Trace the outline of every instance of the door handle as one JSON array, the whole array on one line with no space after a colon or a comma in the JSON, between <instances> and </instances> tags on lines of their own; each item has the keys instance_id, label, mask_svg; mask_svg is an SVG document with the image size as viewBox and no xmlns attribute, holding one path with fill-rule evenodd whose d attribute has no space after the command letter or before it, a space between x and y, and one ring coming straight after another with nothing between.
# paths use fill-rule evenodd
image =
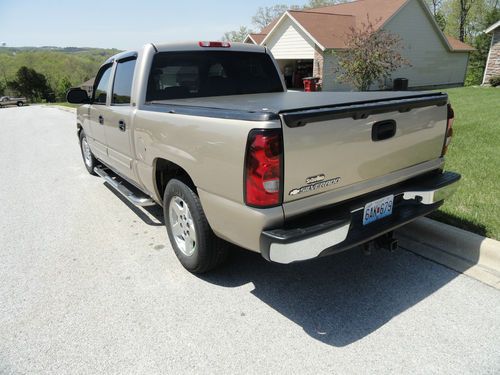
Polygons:
<instances>
[{"instance_id":1,"label":"door handle","mask_svg":"<svg viewBox=\"0 0 500 375\"><path fill-rule=\"evenodd\" d=\"M101 125L105 124L104 123L104 119L102 115L99 115L98 120Z\"/></svg>"},{"instance_id":2,"label":"door handle","mask_svg":"<svg viewBox=\"0 0 500 375\"><path fill-rule=\"evenodd\" d=\"M119 126L118 126L120 130L124 132L126 129L126 124L123 120L119 120Z\"/></svg>"},{"instance_id":3,"label":"door handle","mask_svg":"<svg viewBox=\"0 0 500 375\"><path fill-rule=\"evenodd\" d=\"M396 133L396 121L392 120L386 120L384 121L380 121L373 124L372 129L372 141L380 141L392 138Z\"/></svg>"}]
</instances>

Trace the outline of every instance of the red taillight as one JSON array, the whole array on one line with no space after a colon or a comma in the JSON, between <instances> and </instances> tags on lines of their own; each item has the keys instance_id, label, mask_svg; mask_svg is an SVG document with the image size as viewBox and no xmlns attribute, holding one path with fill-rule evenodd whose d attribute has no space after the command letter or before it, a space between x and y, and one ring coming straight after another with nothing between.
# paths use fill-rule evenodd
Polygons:
<instances>
[{"instance_id":1,"label":"red taillight","mask_svg":"<svg viewBox=\"0 0 500 375\"><path fill-rule=\"evenodd\" d=\"M453 128L452 128L454 120L454 111L451 105L448 102L447 107L447 126L446 130L445 139L442 151L442 157L446 154L448 147L451 142L451 141L453 134Z\"/></svg>"},{"instance_id":2,"label":"red taillight","mask_svg":"<svg viewBox=\"0 0 500 375\"><path fill-rule=\"evenodd\" d=\"M281 203L282 189L282 143L281 130L277 129L271 129L269 130L255 130L251 132L248 139L245 166L245 201L247 205L257 207L266 207L275 206Z\"/></svg>"},{"instance_id":3,"label":"red taillight","mask_svg":"<svg viewBox=\"0 0 500 375\"><path fill-rule=\"evenodd\" d=\"M199 43L198 43L200 47L212 47L227 48L231 47L231 44L229 42L215 41L199 41Z\"/></svg>"}]
</instances>

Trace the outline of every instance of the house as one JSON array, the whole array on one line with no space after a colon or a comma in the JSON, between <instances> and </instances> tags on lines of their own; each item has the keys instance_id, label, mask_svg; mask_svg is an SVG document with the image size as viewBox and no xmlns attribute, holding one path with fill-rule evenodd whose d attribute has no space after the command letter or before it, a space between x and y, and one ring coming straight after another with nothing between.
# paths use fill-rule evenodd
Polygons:
<instances>
[{"instance_id":1,"label":"house","mask_svg":"<svg viewBox=\"0 0 500 375\"><path fill-rule=\"evenodd\" d=\"M500 76L500 20L494 24L487 29L484 33L492 33L492 36L490 48L487 61L483 79L483 84L489 84L489 79L495 76Z\"/></svg>"},{"instance_id":2,"label":"house","mask_svg":"<svg viewBox=\"0 0 500 375\"><path fill-rule=\"evenodd\" d=\"M91 97L93 92L93 88L95 77L86 81L80 85L79 86L81 89L86 91L90 98Z\"/></svg>"},{"instance_id":3,"label":"house","mask_svg":"<svg viewBox=\"0 0 500 375\"><path fill-rule=\"evenodd\" d=\"M389 80L372 85L371 89L392 88L394 78L407 78L411 89L462 86L464 82L468 63L469 52L474 49L452 37L445 36L436 23L432 14L423 0L358 0L358 1L304 10L290 10L258 33L248 35L244 42L267 46L275 57L285 77L285 81L290 88L302 88L302 78L309 76L319 77L322 81L323 90L352 90L350 86L337 82L336 78L337 58L333 52L346 48L346 36L351 28L361 28L368 18L376 29L382 28L400 36L404 49L401 53L411 62L411 67L404 67L393 73Z\"/></svg>"}]
</instances>

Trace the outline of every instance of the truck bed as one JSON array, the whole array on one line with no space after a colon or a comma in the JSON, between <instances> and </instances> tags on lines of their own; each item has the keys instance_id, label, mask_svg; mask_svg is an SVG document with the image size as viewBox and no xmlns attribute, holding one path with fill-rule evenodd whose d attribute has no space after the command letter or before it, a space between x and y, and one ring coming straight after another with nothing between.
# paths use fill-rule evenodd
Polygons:
<instances>
[{"instance_id":1,"label":"truck bed","mask_svg":"<svg viewBox=\"0 0 500 375\"><path fill-rule=\"evenodd\" d=\"M445 137L448 98L446 94L431 92L321 92L315 93L286 92L274 93L166 100L150 103L155 111L189 115L255 121L282 120L284 159L284 182L283 203L289 202L334 190L350 189L354 191L372 185L383 178L387 184L392 182L389 176L412 167L440 158ZM317 179L317 183L307 182Z\"/></svg>"}]
</instances>

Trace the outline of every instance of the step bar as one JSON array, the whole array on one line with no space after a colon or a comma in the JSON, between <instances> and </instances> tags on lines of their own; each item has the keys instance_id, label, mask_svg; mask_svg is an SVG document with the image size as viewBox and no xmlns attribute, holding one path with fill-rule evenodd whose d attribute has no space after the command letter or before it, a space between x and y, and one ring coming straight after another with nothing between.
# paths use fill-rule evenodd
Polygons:
<instances>
[{"instance_id":1,"label":"step bar","mask_svg":"<svg viewBox=\"0 0 500 375\"><path fill-rule=\"evenodd\" d=\"M140 195L129 190L126 186L116 179L114 179L101 167L95 167L94 169L95 173L105 180L112 187L131 203L134 205L143 207L146 206L152 206L156 204L152 199L144 194Z\"/></svg>"}]
</instances>

